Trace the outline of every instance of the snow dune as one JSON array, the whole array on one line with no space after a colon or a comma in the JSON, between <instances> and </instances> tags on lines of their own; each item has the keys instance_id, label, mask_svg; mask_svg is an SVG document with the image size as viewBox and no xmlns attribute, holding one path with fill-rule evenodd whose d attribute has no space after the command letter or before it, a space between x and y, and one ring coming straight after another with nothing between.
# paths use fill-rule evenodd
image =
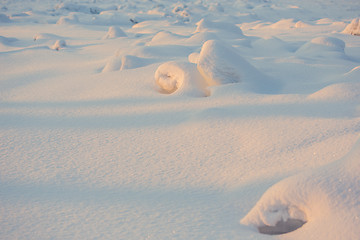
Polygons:
<instances>
[{"instance_id":1,"label":"snow dune","mask_svg":"<svg viewBox=\"0 0 360 240\"><path fill-rule=\"evenodd\" d=\"M360 43L358 34L359 0L329 2L324 0L283 0L179 1L75 0L69 1L47 0L2 0L0 7L0 239L300 239L334 240L359 239L360 195L359 163L360 105Z\"/></svg>"}]
</instances>

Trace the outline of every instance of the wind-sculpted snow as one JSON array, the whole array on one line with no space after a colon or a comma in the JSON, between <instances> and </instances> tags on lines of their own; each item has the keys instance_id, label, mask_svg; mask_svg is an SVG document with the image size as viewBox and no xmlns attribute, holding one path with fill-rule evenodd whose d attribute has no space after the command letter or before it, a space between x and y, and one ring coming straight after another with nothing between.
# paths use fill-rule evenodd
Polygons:
<instances>
[{"instance_id":1,"label":"wind-sculpted snow","mask_svg":"<svg viewBox=\"0 0 360 240\"><path fill-rule=\"evenodd\" d=\"M349 239L356 239L360 234L359 224L360 204L359 196L360 192L360 178L358 174L360 170L360 141L358 141L350 152L343 158L335 162L315 170L308 171L292 177L285 179L271 187L261 198L255 206L241 221L242 224L256 226L260 232L267 234L280 234L293 231L300 227L304 228L296 231L293 236L300 239L305 237L306 230L314 229L314 232L306 239L321 239L327 237L334 239L341 239L341 235L330 236L334 233L343 231L349 234ZM331 229L331 231L324 231L324 229ZM350 211L352 216L347 215Z\"/></svg>"},{"instance_id":2,"label":"wind-sculpted snow","mask_svg":"<svg viewBox=\"0 0 360 240\"><path fill-rule=\"evenodd\" d=\"M122 29L116 26L111 26L106 34L103 38L104 39L112 39L121 37L125 37L127 36L126 33L125 33L121 30Z\"/></svg>"},{"instance_id":3,"label":"wind-sculpted snow","mask_svg":"<svg viewBox=\"0 0 360 240\"><path fill-rule=\"evenodd\" d=\"M347 25L343 32L344 33L355 35L359 35L360 37L360 18L355 18L357 19L353 19L350 24Z\"/></svg>"},{"instance_id":4,"label":"wind-sculpted snow","mask_svg":"<svg viewBox=\"0 0 360 240\"><path fill-rule=\"evenodd\" d=\"M172 93L176 91L177 95L198 96L206 96L205 84L204 80L198 72L195 64L190 63L172 62L168 62L159 66L155 74L156 82L163 91L167 93Z\"/></svg>"},{"instance_id":5,"label":"wind-sculpted snow","mask_svg":"<svg viewBox=\"0 0 360 240\"><path fill-rule=\"evenodd\" d=\"M345 51L344 53L345 47L345 42L340 39L332 37L317 37L308 42L299 48L296 53L297 55L305 57L327 57L346 58Z\"/></svg>"},{"instance_id":6,"label":"wind-sculpted snow","mask_svg":"<svg viewBox=\"0 0 360 240\"><path fill-rule=\"evenodd\" d=\"M324 0L199 0L193 1L159 0L0 0L0 239L157 239L184 239L263 240L267 239L302 240L306 239L327 240L359 239L359 144L353 146L360 134L360 43L358 35L359 0L328 1Z\"/></svg>"},{"instance_id":7,"label":"wind-sculpted snow","mask_svg":"<svg viewBox=\"0 0 360 240\"><path fill-rule=\"evenodd\" d=\"M269 77L263 74L241 57L237 50L231 47L226 45L220 41L210 40L205 42L201 50L197 66L199 71L210 86L217 85L235 83L242 83L245 89L256 92L260 92L264 93L269 92L274 92L279 89L279 85Z\"/></svg>"}]
</instances>

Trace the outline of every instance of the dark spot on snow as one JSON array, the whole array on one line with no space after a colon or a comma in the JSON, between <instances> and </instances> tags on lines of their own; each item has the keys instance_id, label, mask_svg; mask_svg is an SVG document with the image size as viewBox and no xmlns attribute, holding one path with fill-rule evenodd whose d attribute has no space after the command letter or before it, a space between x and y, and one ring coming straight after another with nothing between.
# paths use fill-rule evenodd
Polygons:
<instances>
[{"instance_id":1,"label":"dark spot on snow","mask_svg":"<svg viewBox=\"0 0 360 240\"><path fill-rule=\"evenodd\" d=\"M288 233L294 231L299 228L303 226L306 222L296 219L289 219L286 221L280 221L274 226L266 226L268 225L258 227L259 232L263 234L274 235L278 235Z\"/></svg>"},{"instance_id":2,"label":"dark spot on snow","mask_svg":"<svg viewBox=\"0 0 360 240\"><path fill-rule=\"evenodd\" d=\"M134 19L130 19L130 20L134 25L138 23L140 23Z\"/></svg>"}]
</instances>

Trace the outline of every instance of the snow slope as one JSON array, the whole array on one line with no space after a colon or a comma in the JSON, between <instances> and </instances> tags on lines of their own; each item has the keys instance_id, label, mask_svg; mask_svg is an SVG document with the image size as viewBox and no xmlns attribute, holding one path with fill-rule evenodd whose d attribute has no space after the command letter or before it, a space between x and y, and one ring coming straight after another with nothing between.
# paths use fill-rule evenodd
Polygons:
<instances>
[{"instance_id":1,"label":"snow slope","mask_svg":"<svg viewBox=\"0 0 360 240\"><path fill-rule=\"evenodd\" d=\"M2 0L0 7L0 239L293 239L359 239L360 195L359 163L360 105L360 39L355 32L360 8L357 0L329 2L324 0L283 0L177 1L77 0L69 1L47 0Z\"/></svg>"}]
</instances>

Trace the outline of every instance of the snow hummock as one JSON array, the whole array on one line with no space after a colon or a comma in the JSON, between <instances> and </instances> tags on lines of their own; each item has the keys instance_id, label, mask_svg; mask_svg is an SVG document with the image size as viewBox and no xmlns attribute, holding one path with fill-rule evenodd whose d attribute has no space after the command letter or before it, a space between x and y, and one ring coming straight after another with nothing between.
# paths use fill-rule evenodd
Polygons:
<instances>
[{"instance_id":1,"label":"snow hummock","mask_svg":"<svg viewBox=\"0 0 360 240\"><path fill-rule=\"evenodd\" d=\"M262 232L267 234L286 233L297 229L302 226L305 230L298 229L292 236L296 238L317 239L333 238L332 232L347 232L349 239L356 239L360 234L359 224L360 202L359 196L360 190L360 179L359 175L360 167L360 139L346 156L335 162L317 169L308 171L285 179L276 184L267 190L251 211L241 220L242 224L255 226ZM303 235L312 228L313 232L311 236ZM356 218L348 215L350 211ZM331 231L321 231L324 229L331 229ZM280 231L278 231L279 225L282 225Z\"/></svg>"},{"instance_id":2,"label":"snow hummock","mask_svg":"<svg viewBox=\"0 0 360 240\"><path fill-rule=\"evenodd\" d=\"M206 93L204 81L198 72L195 64L191 63L181 62L166 62L158 67L155 73L155 78L158 85L164 92L168 93L172 93L176 92L178 95L199 96L206 96Z\"/></svg>"},{"instance_id":3,"label":"snow hummock","mask_svg":"<svg viewBox=\"0 0 360 240\"><path fill-rule=\"evenodd\" d=\"M277 91L279 86L269 77L264 75L244 59L237 50L230 46L223 43L223 42L215 40L209 40L203 44L198 61L197 66L198 70L206 80L209 86L236 83L242 83L245 89L257 92L270 92Z\"/></svg>"},{"instance_id":4,"label":"snow hummock","mask_svg":"<svg viewBox=\"0 0 360 240\"><path fill-rule=\"evenodd\" d=\"M125 37L127 36L125 32L119 27L115 26L111 26L110 28L109 26L109 29L107 33L103 38L104 39L112 39L121 37Z\"/></svg>"},{"instance_id":5,"label":"snow hummock","mask_svg":"<svg viewBox=\"0 0 360 240\"><path fill-rule=\"evenodd\" d=\"M352 20L351 23L346 26L346 27L343 31L343 33L354 35L360 35L360 18L356 18Z\"/></svg>"},{"instance_id":6,"label":"snow hummock","mask_svg":"<svg viewBox=\"0 0 360 240\"><path fill-rule=\"evenodd\" d=\"M61 49L66 47L67 45L65 40L63 39L59 39L61 40L56 40L56 41L52 47L52 49L54 49L58 51Z\"/></svg>"}]
</instances>

